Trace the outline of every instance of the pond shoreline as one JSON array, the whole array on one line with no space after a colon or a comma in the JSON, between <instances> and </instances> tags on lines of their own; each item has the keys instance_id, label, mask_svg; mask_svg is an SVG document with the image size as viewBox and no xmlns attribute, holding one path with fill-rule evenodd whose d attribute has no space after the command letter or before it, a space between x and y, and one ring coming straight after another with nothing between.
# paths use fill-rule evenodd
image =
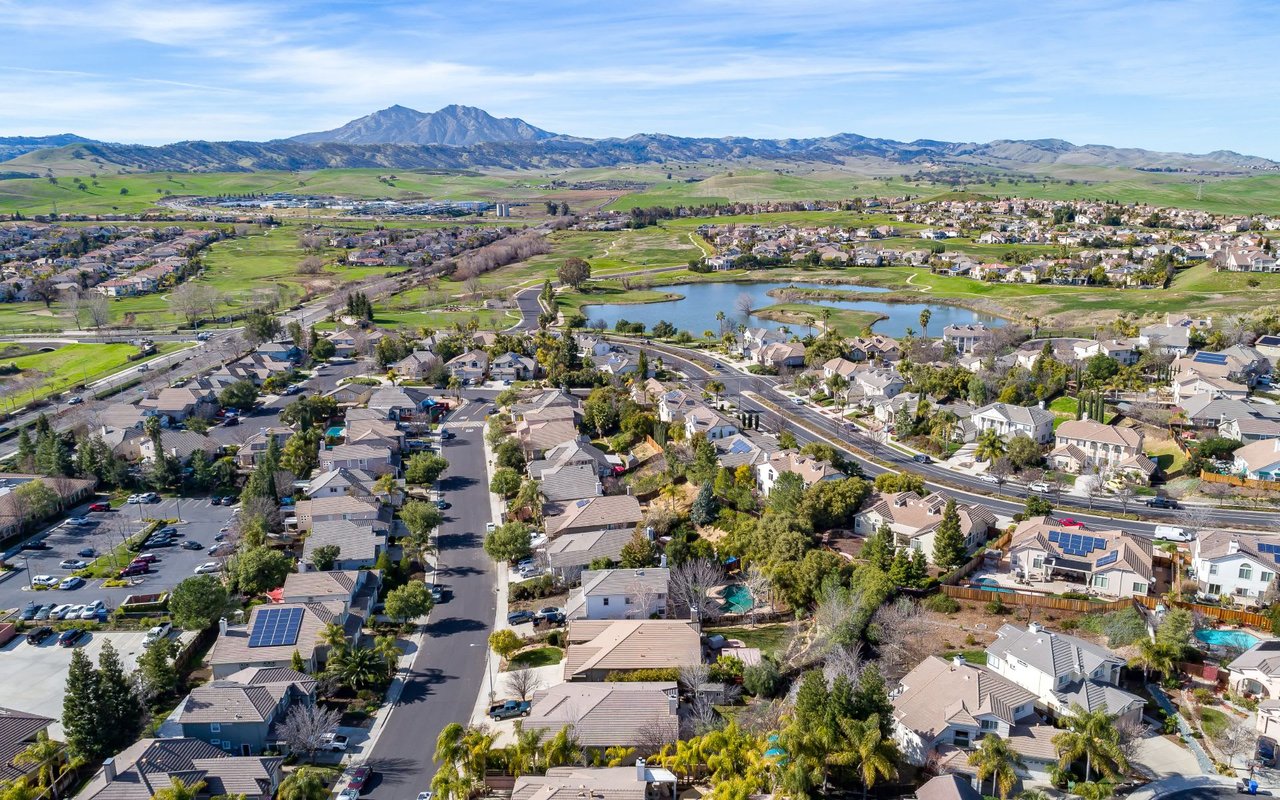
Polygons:
<instances>
[{"instance_id":1,"label":"pond shoreline","mask_svg":"<svg viewBox=\"0 0 1280 800\"><path fill-rule=\"evenodd\" d=\"M784 287L767 291L769 296L782 302L802 302L820 304L822 300L842 302L863 302L873 298L877 302L904 304L918 304L922 303L944 305L960 308L987 316L996 317L1011 322L1016 322L1017 318L1006 308L942 295L935 296L926 292L902 292L892 291L884 293L877 293L868 298L868 293L855 290L792 288Z\"/></svg>"}]
</instances>

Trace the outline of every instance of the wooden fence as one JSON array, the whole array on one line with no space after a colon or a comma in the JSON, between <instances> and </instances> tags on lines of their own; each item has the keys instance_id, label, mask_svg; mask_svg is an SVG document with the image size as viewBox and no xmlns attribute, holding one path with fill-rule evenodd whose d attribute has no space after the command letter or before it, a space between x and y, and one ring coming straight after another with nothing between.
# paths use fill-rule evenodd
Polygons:
<instances>
[{"instance_id":1,"label":"wooden fence","mask_svg":"<svg viewBox=\"0 0 1280 800\"><path fill-rule=\"evenodd\" d=\"M1172 605L1190 610L1194 613L1223 622L1242 625L1265 631L1271 630L1271 620L1266 616L1233 608L1213 606L1178 601L1174 601ZM1167 605L1169 601L1163 598L1147 596L1140 596L1133 599L1148 608L1155 608L1157 604L1162 603Z\"/></svg>"},{"instance_id":2,"label":"wooden fence","mask_svg":"<svg viewBox=\"0 0 1280 800\"><path fill-rule=\"evenodd\" d=\"M1201 480L1211 483L1226 484L1239 487L1254 488L1276 491L1280 491L1280 481L1274 481L1244 478L1233 475L1224 475L1203 470L1200 474Z\"/></svg>"},{"instance_id":3,"label":"wooden fence","mask_svg":"<svg viewBox=\"0 0 1280 800\"><path fill-rule=\"evenodd\" d=\"M940 587L943 593L955 599L985 602L999 600L1003 605L1036 607L1064 611L1084 612L1117 611L1133 606L1131 600L1107 601L1091 601L1063 598L1052 595L1002 591L1000 592L945 584Z\"/></svg>"},{"instance_id":4,"label":"wooden fence","mask_svg":"<svg viewBox=\"0 0 1280 800\"><path fill-rule=\"evenodd\" d=\"M942 580L943 584L955 585L973 572L985 562L987 550L998 550L1002 551L1007 548L1011 540L1011 533L1005 533L986 545L964 565L947 574Z\"/></svg>"}]
</instances>

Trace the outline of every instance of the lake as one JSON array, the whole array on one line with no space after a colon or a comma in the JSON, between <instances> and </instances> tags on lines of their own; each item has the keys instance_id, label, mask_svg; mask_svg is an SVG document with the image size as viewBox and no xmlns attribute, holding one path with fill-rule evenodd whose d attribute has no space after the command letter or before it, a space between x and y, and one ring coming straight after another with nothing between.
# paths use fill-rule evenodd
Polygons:
<instances>
[{"instance_id":1,"label":"lake","mask_svg":"<svg viewBox=\"0 0 1280 800\"><path fill-rule=\"evenodd\" d=\"M890 291L884 288L849 284L820 284L797 282L758 282L753 283L703 283L656 286L652 288L682 295L680 300L640 304L604 304L584 306L583 313L589 321L603 320L610 329L620 319L644 323L649 330L662 319L699 338L704 330L720 330L716 315L720 310L737 323L742 321L737 308L739 296L746 294L752 298L754 307L761 308L779 303L767 292L786 287L812 287L863 293L869 296L867 300L824 300L813 303L816 317L821 307L881 313L887 317L874 323L875 332L895 337L905 336L908 326L920 334L919 315L926 307L931 311L930 330L936 336L946 325L982 322L993 327L1005 324L1002 319L950 305L926 303L888 303L874 300L874 295ZM796 333L803 333L803 324L790 324L761 319L753 315L749 323L753 327L776 329L786 326Z\"/></svg>"}]
</instances>

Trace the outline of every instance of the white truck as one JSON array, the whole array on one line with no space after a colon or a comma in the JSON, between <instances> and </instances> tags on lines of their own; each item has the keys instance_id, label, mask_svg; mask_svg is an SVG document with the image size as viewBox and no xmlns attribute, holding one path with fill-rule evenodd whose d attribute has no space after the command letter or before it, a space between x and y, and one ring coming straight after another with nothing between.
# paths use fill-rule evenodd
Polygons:
<instances>
[{"instance_id":1,"label":"white truck","mask_svg":"<svg viewBox=\"0 0 1280 800\"><path fill-rule=\"evenodd\" d=\"M1182 528L1174 526L1164 525L1157 525L1154 530L1154 539L1161 540L1179 542L1190 542L1194 537Z\"/></svg>"}]
</instances>

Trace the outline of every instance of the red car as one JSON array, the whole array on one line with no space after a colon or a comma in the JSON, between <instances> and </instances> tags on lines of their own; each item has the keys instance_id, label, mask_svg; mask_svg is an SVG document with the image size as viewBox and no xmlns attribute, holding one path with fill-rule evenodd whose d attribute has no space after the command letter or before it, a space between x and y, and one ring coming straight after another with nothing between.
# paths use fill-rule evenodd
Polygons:
<instances>
[{"instance_id":1,"label":"red car","mask_svg":"<svg viewBox=\"0 0 1280 800\"><path fill-rule=\"evenodd\" d=\"M1085 527L1085 524L1072 518L1065 518L1058 521L1061 526L1068 527Z\"/></svg>"},{"instance_id":2,"label":"red car","mask_svg":"<svg viewBox=\"0 0 1280 800\"><path fill-rule=\"evenodd\" d=\"M101 502L95 502L90 505L88 509L91 512L110 512L112 509L109 503Z\"/></svg>"},{"instance_id":3,"label":"red car","mask_svg":"<svg viewBox=\"0 0 1280 800\"><path fill-rule=\"evenodd\" d=\"M348 785L348 789L352 789L361 792L368 781L372 773L372 769L368 766L359 766L351 772L351 774Z\"/></svg>"}]
</instances>

